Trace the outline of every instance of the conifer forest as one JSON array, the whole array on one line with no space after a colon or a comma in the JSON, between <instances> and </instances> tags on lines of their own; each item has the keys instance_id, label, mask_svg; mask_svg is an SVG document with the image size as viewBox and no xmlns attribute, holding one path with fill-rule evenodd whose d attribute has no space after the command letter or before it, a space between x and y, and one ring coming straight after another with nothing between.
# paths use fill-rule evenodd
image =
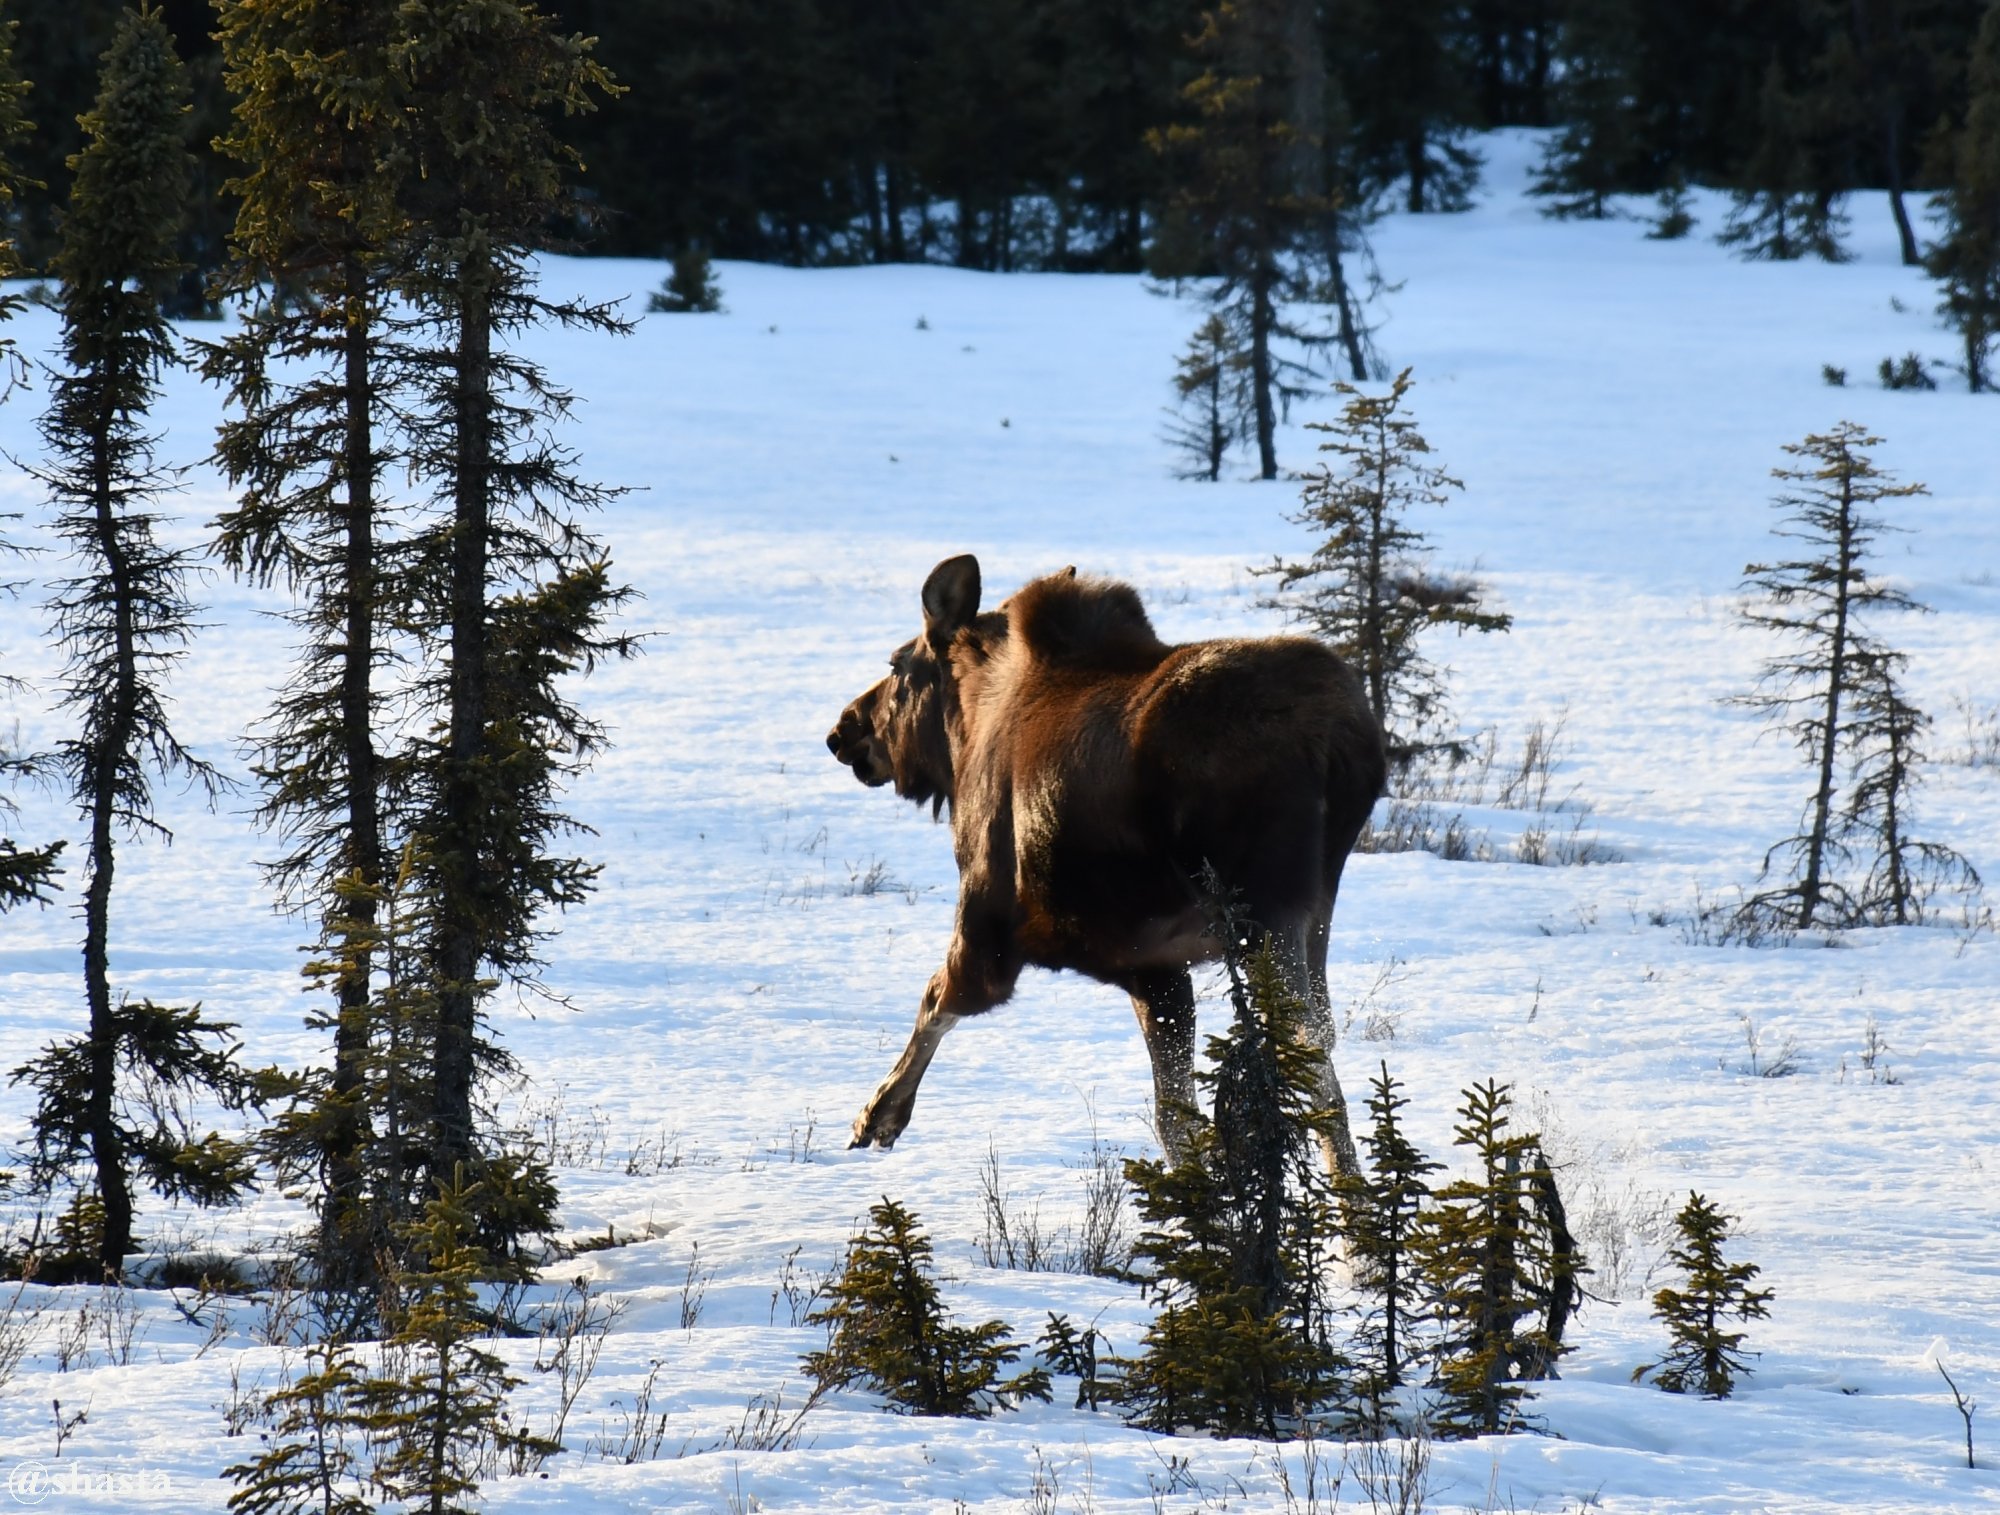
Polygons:
<instances>
[{"instance_id":1,"label":"conifer forest","mask_svg":"<svg viewBox=\"0 0 2000 1515\"><path fill-rule=\"evenodd\" d=\"M24 1507L278 1515L497 1511L1022 1515L1976 1512L2000 1494L2000 510L2000 0L0 0L0 1483Z\"/></svg>"}]
</instances>

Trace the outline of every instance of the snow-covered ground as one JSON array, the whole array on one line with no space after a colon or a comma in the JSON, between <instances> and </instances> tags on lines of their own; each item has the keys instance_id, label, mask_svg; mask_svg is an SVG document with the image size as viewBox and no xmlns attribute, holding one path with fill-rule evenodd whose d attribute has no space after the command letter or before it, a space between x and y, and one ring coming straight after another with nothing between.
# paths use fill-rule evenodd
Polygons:
<instances>
[{"instance_id":1,"label":"snow-covered ground","mask_svg":"<svg viewBox=\"0 0 2000 1515\"><path fill-rule=\"evenodd\" d=\"M1464 495L1424 521L1444 566L1475 567L1516 619L1511 634L1443 644L1464 725L1496 728L1504 762L1535 720L1567 722L1559 784L1595 805L1585 827L1621 860L1566 869L1380 854L1354 860L1333 930L1334 999L1354 1012L1340 1059L1352 1094L1380 1059L1407 1085L1416 1136L1441 1157L1461 1085L1497 1076L1549 1135L1601 1272L1561 1380L1536 1390L1551 1434L1436 1446L1429 1508L1654 1511L1919 1511L2000 1508L2000 1434L1980 1418L1984 1467L1965 1469L1961 1425L1932 1361L1941 1352L1972 1397L2000 1407L2000 942L1933 927L1758 950L1691 944L1675 923L1696 901L1748 882L1804 795L1796 754L1721 699L1746 688L1765 646L1733 620L1742 567L1767 553L1780 445L1852 418L1882 435L1877 461L1931 490L1899 507L1880 566L1937 614L1894 624L1940 757L1963 745L1953 700L2000 701L2000 401L1878 389L1883 355L1953 355L1921 275L1898 266L1886 208L1859 199L1850 264L1743 265L1709 242L1722 210L1703 198L1701 234L1660 244L1633 222L1551 224L1520 193L1531 142L1497 136L1482 205L1461 217L1386 218L1375 236L1394 294L1382 349L1416 374L1415 413ZM563 925L550 977L575 1009L502 1005L495 1016L532 1082L506 1099L559 1138L567 1228L648 1238L552 1267L626 1306L546 1478L489 1482L491 1510L1020 1511L1054 1480L1058 1511L1283 1510L1267 1447L1152 1436L1059 1402L984 1422L892 1418L862 1393L835 1395L784 1452L719 1446L757 1394L802 1397L796 1359L820 1334L793 1322L782 1279L830 1267L867 1204L886 1192L913 1208L935 1238L953 1308L1033 1335L1056 1308L1134 1347L1146 1313L1135 1289L1087 1276L989 1269L978 1254L985 1157L1050 1229L1079 1219L1092 1141L1149 1152L1147 1063L1123 997L1085 982L1030 974L1013 1004L953 1034L896 1149L846 1153L845 1127L895 1055L948 932L954 879L945 831L830 761L823 732L917 622L917 586L939 557L977 551L992 597L1066 563L1132 580L1171 639L1277 629L1246 567L1300 547L1294 484L1176 482L1158 435L1171 364L1196 314L1128 277L986 276L929 267L806 271L726 264L726 315L649 318L623 343L547 333L536 351L586 399L570 436L594 476L633 487L602 523L652 649L581 691L617 742L572 797L606 866L599 895ZM132 1346L56 1372L57 1342L84 1294L28 1288L44 1340L0 1394L0 1469L33 1460L86 1478L43 1485L48 1509L220 1509L257 1432L229 1436L225 1411L284 1370L258 1306L241 1304L213 1345L160 1294L136 1293ZM122 988L238 1020L251 1058L301 1063L321 1050L300 1024L299 922L271 915L243 797L213 813L168 794L175 844L121 852L112 961ZM1742 1218L1738 1246L1776 1292L1754 1376L1732 1402L1685 1400L1628 1381L1662 1342L1646 1303L1662 1216L1694 1187ZM175 680L181 735L228 768L289 663L278 598L212 578L206 629ZM80 1021L75 919L57 908L0 927L0 1065L11 1068ZM2000 770L1934 763L1921 828L2000 877ZM175 506L190 541L225 502L205 453L219 397L179 374L159 409L170 458L195 465ZM146 1206L140 1228L158 1246L268 1244L302 1217L275 1191L225 1216ZM551 291L643 296L663 271L642 263L551 261ZM48 675L33 596L0 605L0 656L11 673ZM626 1464L584 1444L618 1436L654 1363L659 1454ZM1302 468L1332 396L1295 407L1282 461ZM5 451L33 457L35 393L0 409ZM1796 1041L1795 1074L1753 1076L1745 1024L1771 1049ZM28 793L19 836L75 833L59 806ZM539 1422L555 1389L515 1344L521 1403ZM13 711L30 748L58 733L33 696ZM28 1098L0 1089L0 1140L22 1139ZM53 341L53 317L31 310L14 328L31 350ZM32 484L10 472L0 509L41 510ZM56 1453L52 1398L89 1415ZM1521 816L1468 810L1504 849ZM1863 1069L1870 1017L1889 1050Z\"/></svg>"}]
</instances>

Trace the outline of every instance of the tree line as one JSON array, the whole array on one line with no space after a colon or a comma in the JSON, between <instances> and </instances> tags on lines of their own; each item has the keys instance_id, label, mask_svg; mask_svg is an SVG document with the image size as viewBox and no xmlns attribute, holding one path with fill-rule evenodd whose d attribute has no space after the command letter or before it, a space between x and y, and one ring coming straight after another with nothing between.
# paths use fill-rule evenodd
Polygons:
<instances>
[{"instance_id":1,"label":"tree line","mask_svg":"<svg viewBox=\"0 0 2000 1515\"><path fill-rule=\"evenodd\" d=\"M1850 189L1888 189L1907 262L1920 255L1905 192L1939 188L1951 178L1949 141L1973 90L1967 67L1987 0L1236 0L1219 8L1194 0L892 0L553 0L550 14L563 33L594 37L626 89L573 127L571 139L589 168L589 191L563 213L567 233L604 252L661 257L700 245L716 255L796 263L938 260L984 269L1142 269L1188 173L1157 137L1200 113L1185 91L1205 68L1196 45L1207 25L1276 16L1298 68L1325 81L1303 105L1339 164L1332 187L1351 205L1380 200L1420 212L1462 207L1480 168L1467 134L1507 124L1564 128L1555 194L1594 213L1607 193L1666 193L1690 183L1788 196L1817 225ZM115 0L17 8L19 67L35 84L35 136L21 148L20 240L30 267L51 257L96 66L120 15ZM225 137L233 90L214 11L205 0L165 0L161 13L189 70L194 153L181 255L197 271L221 265L234 212Z\"/></svg>"}]
</instances>

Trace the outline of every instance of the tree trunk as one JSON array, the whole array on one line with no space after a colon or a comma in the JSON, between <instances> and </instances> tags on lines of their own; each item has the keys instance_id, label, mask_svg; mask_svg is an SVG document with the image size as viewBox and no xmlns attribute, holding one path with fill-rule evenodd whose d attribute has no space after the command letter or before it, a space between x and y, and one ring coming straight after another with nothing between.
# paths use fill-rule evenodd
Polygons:
<instances>
[{"instance_id":1,"label":"tree trunk","mask_svg":"<svg viewBox=\"0 0 2000 1515\"><path fill-rule=\"evenodd\" d=\"M375 586L371 343L372 309L367 273L358 252L344 259L345 326L343 336L345 535L342 586L345 634L340 701L345 768L347 840L344 871L362 887L329 908L344 919L344 969L335 987L338 1001L332 1080L335 1116L328 1150L327 1241L321 1264L339 1275L357 1275L369 1261L355 1234L364 1186L360 1162L365 1116L361 1105L364 1062L368 1046L373 952L366 944L379 914L376 893L384 882L377 756L372 741ZM354 1276L339 1276L327 1281L337 1288L353 1284Z\"/></svg>"},{"instance_id":2,"label":"tree trunk","mask_svg":"<svg viewBox=\"0 0 2000 1515\"><path fill-rule=\"evenodd\" d=\"M1800 929L1810 927L1823 890L1823 860L1828 844L1840 707L1846 679L1847 625L1849 610L1849 580L1853 559L1852 531L1853 510L1851 477L1843 477L1835 589L1835 619L1829 652L1829 668L1819 758L1819 770L1805 874L1800 885Z\"/></svg>"},{"instance_id":3,"label":"tree trunk","mask_svg":"<svg viewBox=\"0 0 2000 1515\"><path fill-rule=\"evenodd\" d=\"M133 1241L133 1203L125 1140L116 1118L117 1072L120 1033L111 1004L108 976L108 909L115 871L113 825L118 809L118 780L131 746L139 698L133 572L120 535L111 454L114 419L108 398L95 418L91 468L96 537L110 582L115 666L108 718L87 756L89 765L90 875L85 898L84 974L89 1020L88 1060L89 1068L86 1121L103 1213L97 1260L106 1279L118 1278Z\"/></svg>"},{"instance_id":4,"label":"tree trunk","mask_svg":"<svg viewBox=\"0 0 2000 1515\"><path fill-rule=\"evenodd\" d=\"M462 260L456 364L454 520L450 554L448 740L435 858L440 884L435 971L438 979L438 1020L434 1058L432 1180L439 1189L458 1165L471 1166L473 1155L473 1096L479 965L484 951L480 834L481 828L480 759L485 755L488 688L486 602L490 517L491 268L483 250Z\"/></svg>"},{"instance_id":5,"label":"tree trunk","mask_svg":"<svg viewBox=\"0 0 2000 1515\"><path fill-rule=\"evenodd\" d=\"M1274 480L1278 473L1275 445L1274 377L1270 341L1277 318L1272 296L1276 275L1269 255L1260 249L1251 276L1251 372L1261 480Z\"/></svg>"}]
</instances>

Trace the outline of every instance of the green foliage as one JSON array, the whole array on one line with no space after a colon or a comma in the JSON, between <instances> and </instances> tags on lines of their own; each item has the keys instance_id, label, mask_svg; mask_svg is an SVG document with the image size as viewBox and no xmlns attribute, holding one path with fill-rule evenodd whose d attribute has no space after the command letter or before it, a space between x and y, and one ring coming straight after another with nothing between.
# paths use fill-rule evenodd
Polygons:
<instances>
[{"instance_id":1,"label":"green foliage","mask_svg":"<svg viewBox=\"0 0 2000 1515\"><path fill-rule=\"evenodd\" d=\"M18 279L25 270L15 235L18 214L16 202L22 191L40 187L21 172L16 151L34 134L35 124L26 117L26 100L31 88L16 69L15 52L19 21L0 19L0 280ZM0 340L0 399L4 399L25 376L25 365L10 336ZM21 311L25 299L17 292L0 290L0 324Z\"/></svg>"},{"instance_id":2,"label":"green foliage","mask_svg":"<svg viewBox=\"0 0 2000 1515\"><path fill-rule=\"evenodd\" d=\"M1567 1231L1553 1178L1535 1135L1510 1131L1511 1093L1491 1080L1465 1090L1453 1141L1473 1154L1475 1174L1438 1188L1414 1235L1419 1265L1438 1323L1436 1382L1439 1398L1431 1423L1440 1434L1464 1436L1510 1432L1524 1423L1525 1381L1548 1377L1564 1351L1563 1331L1577 1298L1583 1264Z\"/></svg>"},{"instance_id":3,"label":"green foliage","mask_svg":"<svg viewBox=\"0 0 2000 1515\"><path fill-rule=\"evenodd\" d=\"M1383 1063L1366 1102L1372 1122L1361 1143L1367 1150L1367 1172L1338 1180L1340 1236L1358 1294L1360 1319L1349 1353L1356 1371L1353 1388L1362 1427L1377 1437L1385 1432L1388 1398L1406 1381L1421 1352L1413 1330L1427 1314L1413 1249L1425 1202L1432 1191L1425 1179L1443 1166L1425 1157L1404 1135L1398 1113L1408 1104Z\"/></svg>"},{"instance_id":4,"label":"green foliage","mask_svg":"<svg viewBox=\"0 0 2000 1515\"><path fill-rule=\"evenodd\" d=\"M1839 185L1827 177L1813 112L1822 98L1792 88L1780 60L1772 58L1759 96L1757 144L1739 171L1731 214L1716 241L1739 249L1746 259L1788 261L1810 253L1832 263L1846 260L1841 241L1846 219L1838 212Z\"/></svg>"},{"instance_id":5,"label":"green foliage","mask_svg":"<svg viewBox=\"0 0 2000 1515\"><path fill-rule=\"evenodd\" d=\"M1126 1169L1145 1228L1135 1248L1147 1297L1159 1307L1137 1358L1124 1364L1121 1392L1131 1422L1164 1432L1194 1426L1220 1434L1277 1436L1338 1394L1341 1359L1332 1344L1328 1278L1335 1227L1335 1199L1316 1146L1329 1121L1318 1108L1318 1055L1304 1035L1307 1008L1287 986L1269 940L1244 961L1240 921L1219 922L1233 946L1228 956L1233 1017L1229 1032L1209 1041L1210 1065L1195 1076L1212 1097L1213 1114L1182 1112L1183 1154L1175 1161L1129 1161Z\"/></svg>"},{"instance_id":6,"label":"green foliage","mask_svg":"<svg viewBox=\"0 0 2000 1515\"><path fill-rule=\"evenodd\" d=\"M1638 122L1632 109L1633 83L1629 72L1634 59L1629 40L1634 22L1632 0L1570 0L1560 32L1560 107L1565 120L1562 130L1547 141L1528 192L1549 201L1542 214L1555 218L1606 219L1609 197L1629 186L1639 149Z\"/></svg>"},{"instance_id":7,"label":"green foliage","mask_svg":"<svg viewBox=\"0 0 2000 1515\"><path fill-rule=\"evenodd\" d=\"M1226 312L1212 310L1176 361L1174 384L1176 400L1166 438L1183 460L1176 476L1217 481L1224 456L1254 429L1254 404L1245 384L1250 359Z\"/></svg>"},{"instance_id":8,"label":"green foliage","mask_svg":"<svg viewBox=\"0 0 2000 1515\"><path fill-rule=\"evenodd\" d=\"M1656 213L1650 223L1647 238L1654 240L1678 240L1693 230L1696 221L1689 207L1690 197L1686 181L1677 177L1659 192Z\"/></svg>"},{"instance_id":9,"label":"green foliage","mask_svg":"<svg viewBox=\"0 0 2000 1515\"><path fill-rule=\"evenodd\" d=\"M524 0L409 0L398 9L400 33L390 49L414 171L406 193L409 245L395 282L413 310L409 358L425 375L412 402L410 468L431 486L432 510L409 544L412 608L406 624L425 667L411 694L428 723L397 758L421 892L429 901L430 934L417 962L437 999L427 1157L433 1187L454 1167L478 1162L475 1084L506 1060L482 1030L482 1005L498 979L535 982L544 914L582 901L598 870L584 860L550 854L554 836L579 829L556 806L556 789L601 747L604 732L559 693L566 676L635 650L634 638L604 632L603 623L630 592L611 583L603 549L577 518L616 492L583 481L548 429L567 415L572 398L505 340L539 322L617 333L628 328L609 306L543 300L537 290L533 255L570 203L565 180L577 160L554 134L552 117L590 110L614 88L584 37L559 34L549 17Z\"/></svg>"},{"instance_id":10,"label":"green foliage","mask_svg":"<svg viewBox=\"0 0 2000 1515\"><path fill-rule=\"evenodd\" d=\"M474 1284L488 1273L491 1260L474 1239L480 1216L494 1207L480 1192L484 1179L470 1181L460 1169L441 1185L403 1238L405 1254L413 1260L394 1276L399 1295L388 1343L403 1353L401 1373L367 1382L362 1393L370 1433L382 1447L371 1476L388 1494L432 1515L477 1515L478 1468L493 1449L545 1457L561 1449L506 1424L506 1394L518 1384L500 1359L477 1343L491 1331L490 1317L480 1308Z\"/></svg>"},{"instance_id":11,"label":"green foliage","mask_svg":"<svg viewBox=\"0 0 2000 1515\"><path fill-rule=\"evenodd\" d=\"M1306 479L1300 512L1289 518L1319 535L1311 557L1301 562L1277 561L1257 572L1277 576L1281 593L1269 603L1303 622L1349 660L1364 685L1372 711L1384 729L1392 759L1402 764L1427 751L1452 750L1444 674L1421 654L1420 637L1431 626L1486 632L1508 629L1511 617L1482 609L1476 600L1413 595L1405 591L1424 572L1425 534L1407 520L1412 507L1441 506L1463 484L1428 462L1431 450L1403 404L1412 381L1406 368L1383 395L1368 395L1346 384L1334 386L1347 400L1335 423L1307 423L1330 438L1318 450L1337 459L1339 471L1323 461Z\"/></svg>"},{"instance_id":12,"label":"green foliage","mask_svg":"<svg viewBox=\"0 0 2000 1515\"><path fill-rule=\"evenodd\" d=\"M1878 376L1882 387L1891 390L1935 391L1938 386L1930 374L1928 361L1912 350L1899 359L1884 358L1878 366Z\"/></svg>"},{"instance_id":13,"label":"green foliage","mask_svg":"<svg viewBox=\"0 0 2000 1515\"><path fill-rule=\"evenodd\" d=\"M1668 1259L1684 1274L1684 1288L1663 1288L1654 1295L1654 1314L1668 1329L1672 1344L1661 1362L1643 1365L1632 1372L1634 1382L1650 1374L1662 1388L1675 1393L1697 1392L1712 1399L1728 1398L1737 1379L1749 1371L1742 1345L1746 1332L1724 1330L1724 1321L1746 1322L1767 1317L1772 1292L1750 1286L1761 1270L1754 1264L1726 1262L1722 1254L1730 1219L1693 1191L1674 1221L1679 1235Z\"/></svg>"},{"instance_id":14,"label":"green foliage","mask_svg":"<svg viewBox=\"0 0 2000 1515\"><path fill-rule=\"evenodd\" d=\"M1462 143L1474 113L1454 34L1454 7L1442 0L1357 0L1337 18L1336 44L1358 133L1358 177L1368 193L1380 193L1400 179L1404 186L1404 206L1410 213L1465 210L1477 184L1480 158Z\"/></svg>"},{"instance_id":15,"label":"green foliage","mask_svg":"<svg viewBox=\"0 0 2000 1515\"><path fill-rule=\"evenodd\" d=\"M1050 1311L1047 1328L1036 1341L1043 1361L1051 1372L1077 1378L1078 1388L1074 1408L1098 1410L1100 1399L1117 1399L1122 1386L1109 1350L1110 1341L1091 1324L1080 1329L1065 1315Z\"/></svg>"},{"instance_id":16,"label":"green foliage","mask_svg":"<svg viewBox=\"0 0 2000 1515\"><path fill-rule=\"evenodd\" d=\"M1911 924L1923 921L1929 899L1941 888L1971 893L1981 887L1980 875L1970 862L1948 845L1917 840L1911 835L1914 801L1926 755L1918 744L1931 719L1907 699L1897 679L1905 658L1897 652L1882 652L1857 663L1847 733L1851 782L1838 825L1849 847L1870 849L1873 855L1866 876L1853 896L1857 918L1876 924Z\"/></svg>"},{"instance_id":17,"label":"green foliage","mask_svg":"<svg viewBox=\"0 0 2000 1515\"><path fill-rule=\"evenodd\" d=\"M215 1135L195 1136L187 1103L206 1094L239 1107L251 1090L227 1051L229 1025L202 1021L199 1011L112 1000L107 949L116 832L165 832L152 816L152 776L181 775L213 795L219 778L173 736L161 684L193 633L195 609L186 594L187 554L160 546L149 506L166 481L154 469L145 419L163 367L180 359L162 308L182 269L175 245L188 192L187 81L158 11L128 13L103 59L99 100L82 119L87 145L70 161L75 180L57 258L64 363L40 427L52 461L40 475L56 508L55 530L69 542L76 574L58 584L50 605L55 636L66 658L60 703L76 717L78 731L32 765L67 786L91 832L83 913L87 1035L58 1042L13 1074L36 1088L35 1172L48 1183L88 1158L104 1209L101 1268L115 1275L132 1243L131 1177L207 1205L226 1202L249 1180L240 1146Z\"/></svg>"},{"instance_id":18,"label":"green foliage","mask_svg":"<svg viewBox=\"0 0 2000 1515\"><path fill-rule=\"evenodd\" d=\"M1885 524L1868 512L1877 503L1925 493L1922 484L1901 485L1875 466L1865 450L1882 442L1858 425L1843 422L1830 432L1784 447L1802 465L1773 471L1786 487L1775 502L1785 514L1776 532L1805 544L1802 554L1781 562L1748 564L1743 584L1760 597L1741 612L1744 623L1790 642L1792 650L1764 662L1757 689L1730 702L1757 711L1792 739L1813 770L1814 780L1797 832L1766 852L1765 875L1781 855L1790 860L1786 880L1747 899L1738 915L1746 923L1784 930L1857 921L1861 915L1852 891L1836 876L1849 851L1836 819L1837 760L1853 757L1855 695L1868 669L1884 670L1895 657L1866 624L1874 611L1922 609L1910 597L1870 574L1867 552Z\"/></svg>"},{"instance_id":19,"label":"green foliage","mask_svg":"<svg viewBox=\"0 0 2000 1515\"><path fill-rule=\"evenodd\" d=\"M365 1460L358 1445L372 1428L366 1405L367 1382L350 1348L337 1343L315 1343L306 1348L306 1370L265 1400L272 1422L264 1450L249 1462L226 1467L222 1475L236 1484L226 1508L244 1515L369 1515L378 1507L366 1494Z\"/></svg>"},{"instance_id":20,"label":"green foliage","mask_svg":"<svg viewBox=\"0 0 2000 1515\"><path fill-rule=\"evenodd\" d=\"M1339 341L1359 374L1365 372L1364 335L1357 324L1342 258L1360 242L1359 222L1342 210L1338 129L1313 11L1294 0L1222 0L1204 12L1192 44L1202 70L1182 91L1183 117L1147 135L1175 177L1169 212L1191 270L1214 277L1203 298L1225 321L1243 358L1243 379L1262 479L1277 477L1275 435L1281 408L1306 392L1315 354ZM1291 309L1332 304L1338 323L1331 331L1303 323Z\"/></svg>"},{"instance_id":21,"label":"green foliage","mask_svg":"<svg viewBox=\"0 0 2000 1515\"><path fill-rule=\"evenodd\" d=\"M1940 285L1939 315L1962 336L1965 374L1974 393L1991 386L1990 351L2000 331L2000 10L1987 6L1973 47L1969 71L1969 99L1961 126L1949 138L1949 172L1947 184L1931 202L1941 232L1923 260L1927 271Z\"/></svg>"},{"instance_id":22,"label":"green foliage","mask_svg":"<svg viewBox=\"0 0 2000 1515\"><path fill-rule=\"evenodd\" d=\"M706 251L698 246L691 246L675 256L671 273L662 288L649 296L647 307L649 313L714 313L722 310L720 287L714 276L713 265Z\"/></svg>"},{"instance_id":23,"label":"green foliage","mask_svg":"<svg viewBox=\"0 0 2000 1515\"><path fill-rule=\"evenodd\" d=\"M805 1368L825 1390L859 1384L885 1396L890 1408L917 1414L983 1417L1027 1398L1050 1399L1048 1372L1037 1366L1003 1379L1000 1374L1022 1354L1003 1321L991 1320L975 1326L953 1325L947 1317L932 1275L932 1244L909 1211L886 1197L870 1209L870 1224L851 1240L841 1274L828 1286L825 1305L808 1317L808 1323L828 1328L828 1347L805 1355Z\"/></svg>"}]
</instances>

